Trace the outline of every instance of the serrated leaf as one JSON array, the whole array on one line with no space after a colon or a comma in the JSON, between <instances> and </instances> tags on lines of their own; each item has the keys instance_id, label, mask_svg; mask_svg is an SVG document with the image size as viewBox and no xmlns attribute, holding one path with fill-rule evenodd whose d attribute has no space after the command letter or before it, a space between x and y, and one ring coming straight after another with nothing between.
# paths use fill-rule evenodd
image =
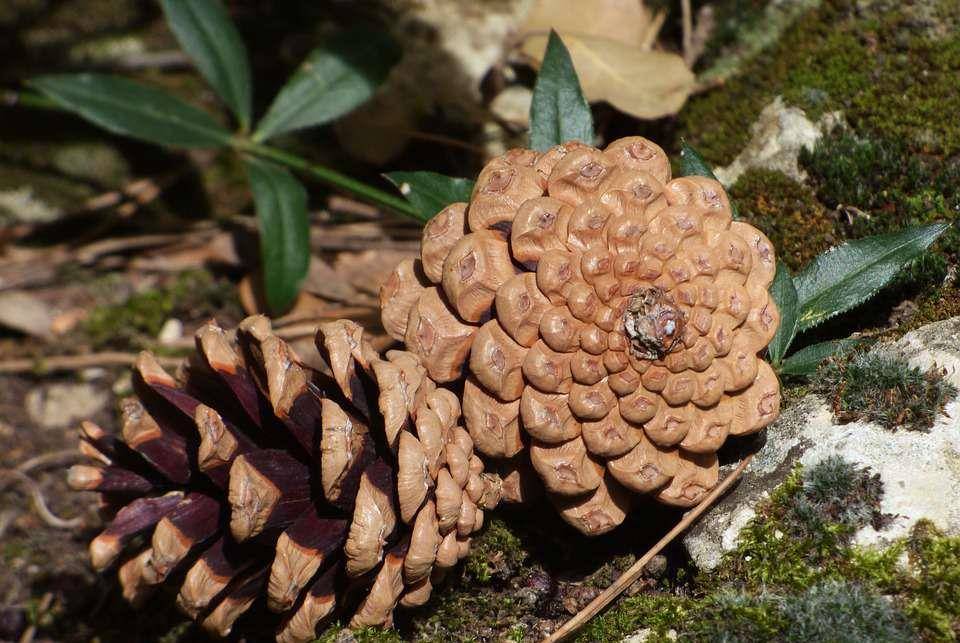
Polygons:
<instances>
[{"instance_id":1,"label":"serrated leaf","mask_svg":"<svg viewBox=\"0 0 960 643\"><path fill-rule=\"evenodd\" d=\"M815 258L794 280L798 295L799 305L798 330L803 331L819 324L866 301L889 282L901 268L924 252L950 226L944 222L930 225L907 228L898 232L859 239L831 249Z\"/></svg>"},{"instance_id":2,"label":"serrated leaf","mask_svg":"<svg viewBox=\"0 0 960 643\"><path fill-rule=\"evenodd\" d=\"M202 75L234 113L243 128L247 129L251 122L252 84L247 52L240 35L223 5L217 0L161 0L168 25L182 48L191 58Z\"/></svg>"},{"instance_id":3,"label":"serrated leaf","mask_svg":"<svg viewBox=\"0 0 960 643\"><path fill-rule=\"evenodd\" d=\"M696 150L691 146L687 144L685 140L681 140L681 176L700 176L719 181L712 170L710 166ZM730 200L732 218L735 220L740 220L739 210L734 202Z\"/></svg>"},{"instance_id":4,"label":"serrated leaf","mask_svg":"<svg viewBox=\"0 0 960 643\"><path fill-rule=\"evenodd\" d=\"M788 268L782 261L778 260L776 273L770 288L770 294L780 312L780 324L776 333L768 346L768 353L772 364L776 365L780 364L787 352L797 332L799 307L797 292Z\"/></svg>"},{"instance_id":5,"label":"serrated leaf","mask_svg":"<svg viewBox=\"0 0 960 643\"><path fill-rule=\"evenodd\" d=\"M592 145L594 135L592 113L583 93L569 52L555 31L551 31L535 85L530 110L530 147L538 151L544 151L556 145L572 140L579 140Z\"/></svg>"},{"instance_id":6,"label":"serrated leaf","mask_svg":"<svg viewBox=\"0 0 960 643\"><path fill-rule=\"evenodd\" d=\"M268 306L272 312L278 313L287 309L295 299L308 269L310 260L309 227L306 190L296 178L280 166L260 160L248 159L246 164L259 223L261 256L265 294Z\"/></svg>"},{"instance_id":7,"label":"serrated leaf","mask_svg":"<svg viewBox=\"0 0 960 643\"><path fill-rule=\"evenodd\" d=\"M778 370L780 375L797 376L804 376L814 373L822 362L829 357L841 354L853 348L863 340L857 339L842 339L823 342L806 347L798 351L784 360Z\"/></svg>"},{"instance_id":8,"label":"serrated leaf","mask_svg":"<svg viewBox=\"0 0 960 643\"><path fill-rule=\"evenodd\" d=\"M469 179L449 177L438 173L424 171L414 172L395 171L383 175L392 182L417 211L419 218L425 221L430 219L451 203L462 202L469 202L475 182Z\"/></svg>"},{"instance_id":9,"label":"serrated leaf","mask_svg":"<svg viewBox=\"0 0 960 643\"><path fill-rule=\"evenodd\" d=\"M29 84L48 97L61 107L82 117L111 132L143 140L155 144L189 148L222 147L231 144L231 133L222 127L207 113L163 91L118 77L98 74L86 73L42 76L30 80Z\"/></svg>"},{"instance_id":10,"label":"serrated leaf","mask_svg":"<svg viewBox=\"0 0 960 643\"><path fill-rule=\"evenodd\" d=\"M280 91L260 123L254 136L255 140L265 140L282 133L327 123L349 112L370 98L400 57L400 49L384 32L354 29L337 35L329 42L310 53L298 70Z\"/></svg>"}]
</instances>

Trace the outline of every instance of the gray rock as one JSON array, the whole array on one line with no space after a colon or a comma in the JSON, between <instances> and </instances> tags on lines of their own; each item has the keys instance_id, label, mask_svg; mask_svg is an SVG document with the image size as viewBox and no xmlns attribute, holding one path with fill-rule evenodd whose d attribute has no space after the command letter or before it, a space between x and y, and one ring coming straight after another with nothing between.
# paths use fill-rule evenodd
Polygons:
<instances>
[{"instance_id":1,"label":"gray rock","mask_svg":"<svg viewBox=\"0 0 960 643\"><path fill-rule=\"evenodd\" d=\"M729 188L746 171L751 168L777 170L802 183L806 178L805 172L799 167L798 158L802 149L812 149L818 140L840 122L841 116L837 113L826 114L816 123L809 120L802 109L786 106L782 98L778 96L762 110L757 120L751 127L751 140L731 164L725 167L717 168L715 174L720 182Z\"/></svg>"},{"instance_id":2,"label":"gray rock","mask_svg":"<svg viewBox=\"0 0 960 643\"><path fill-rule=\"evenodd\" d=\"M712 570L718 565L724 553L735 548L740 531L754 514L754 508L780 484L798 462L809 467L834 454L877 472L885 486L880 510L896 516L891 525L879 532L868 525L855 535L854 542L864 545L882 545L905 535L919 519L928 519L948 534L960 534L960 400L951 401L929 432L891 431L867 422L853 422L842 425L835 424L829 406L818 396L810 395L784 412L780 419L767 429L765 443L747 468L738 485L709 512L684 538L684 543L697 566L704 570ZM934 365L946 369L948 379L960 388L960 316L925 326L909 333L895 343L876 346L873 350L902 355L910 364L924 370Z\"/></svg>"},{"instance_id":3,"label":"gray rock","mask_svg":"<svg viewBox=\"0 0 960 643\"><path fill-rule=\"evenodd\" d=\"M13 329L26 334L43 338L49 337L55 316L54 311L47 303L27 291L11 291L0 294L0 326Z\"/></svg>"}]
</instances>

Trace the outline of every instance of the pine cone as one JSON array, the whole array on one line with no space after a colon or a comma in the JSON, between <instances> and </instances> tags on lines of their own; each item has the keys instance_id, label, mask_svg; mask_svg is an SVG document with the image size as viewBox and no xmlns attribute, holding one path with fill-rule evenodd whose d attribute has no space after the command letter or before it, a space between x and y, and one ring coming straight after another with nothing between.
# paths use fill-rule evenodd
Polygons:
<instances>
[{"instance_id":1,"label":"pine cone","mask_svg":"<svg viewBox=\"0 0 960 643\"><path fill-rule=\"evenodd\" d=\"M80 449L98 463L72 467L68 478L73 489L100 491L104 511L114 516L108 527L89 544L92 564L98 571L117 564L125 598L141 605L165 578L180 578L178 605L213 635L227 636L238 618L263 596L270 611L284 615L276 639L285 642L313 640L318 624L355 606L350 626L389 625L395 605L414 606L427 602L434 584L469 551L470 538L500 499L500 478L484 472L469 435L459 424L460 406L456 394L433 383L412 353L391 350L381 357L367 343L359 326L346 320L321 325L316 341L333 374L332 379L303 366L290 347L272 333L266 317L251 317L242 323L235 338L211 323L197 333L198 354L174 379L146 352L139 357L134 379L136 397L122 401L122 434L116 438L88 421L82 425ZM135 543L146 543L142 551L130 552Z\"/></svg>"},{"instance_id":2,"label":"pine cone","mask_svg":"<svg viewBox=\"0 0 960 643\"><path fill-rule=\"evenodd\" d=\"M605 533L624 520L632 491L678 507L695 505L718 481L717 451L728 436L756 432L779 414L779 383L771 368L758 357L778 328L779 314L767 291L776 270L774 250L766 236L746 223L732 221L728 197L717 181L693 176L670 180L669 160L658 146L638 136L615 141L602 151L574 141L542 153L518 148L488 163L479 175L470 203L455 203L441 212L424 228L420 260L401 263L381 290L382 322L387 331L421 359L430 377L441 384L465 378L462 403L467 428L481 454L507 459L521 452L529 440L529 458L565 519L586 534Z\"/></svg>"}]
</instances>

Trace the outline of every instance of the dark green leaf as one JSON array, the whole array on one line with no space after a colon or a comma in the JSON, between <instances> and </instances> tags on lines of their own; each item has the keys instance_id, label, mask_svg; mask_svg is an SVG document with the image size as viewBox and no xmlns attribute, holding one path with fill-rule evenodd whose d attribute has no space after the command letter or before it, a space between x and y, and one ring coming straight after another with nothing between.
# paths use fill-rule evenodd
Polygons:
<instances>
[{"instance_id":1,"label":"dark green leaf","mask_svg":"<svg viewBox=\"0 0 960 643\"><path fill-rule=\"evenodd\" d=\"M814 344L798 351L784 360L778 372L782 375L797 376L804 376L814 373L822 361L832 356L841 354L853 348L863 340L857 339L841 339Z\"/></svg>"},{"instance_id":2,"label":"dark green leaf","mask_svg":"<svg viewBox=\"0 0 960 643\"><path fill-rule=\"evenodd\" d=\"M535 84L530 112L530 147L538 151L544 151L556 145L572 140L579 140L592 145L594 135L592 114L583 93L568 50L555 32L551 31L541 67Z\"/></svg>"},{"instance_id":3,"label":"dark green leaf","mask_svg":"<svg viewBox=\"0 0 960 643\"><path fill-rule=\"evenodd\" d=\"M112 132L140 139L155 144L192 148L227 146L231 140L231 134L213 120L210 115L160 90L118 77L86 73L42 76L32 79L29 84L64 108Z\"/></svg>"},{"instance_id":4,"label":"dark green leaf","mask_svg":"<svg viewBox=\"0 0 960 643\"><path fill-rule=\"evenodd\" d=\"M395 171L383 175L392 182L417 211L419 218L425 221L430 219L451 203L462 202L469 202L475 183L470 179L449 177L441 174L426 171L412 172Z\"/></svg>"},{"instance_id":5,"label":"dark green leaf","mask_svg":"<svg viewBox=\"0 0 960 643\"><path fill-rule=\"evenodd\" d=\"M351 30L338 35L328 43L312 52L275 98L267 113L259 124L254 139L265 140L282 133L327 123L349 112L370 98L400 57L400 49L383 31Z\"/></svg>"},{"instance_id":6,"label":"dark green leaf","mask_svg":"<svg viewBox=\"0 0 960 643\"><path fill-rule=\"evenodd\" d=\"M265 292L268 306L274 313L284 311L293 303L309 267L310 253L306 190L301 183L283 168L268 162L250 159L246 164L259 221L261 254Z\"/></svg>"},{"instance_id":7,"label":"dark green leaf","mask_svg":"<svg viewBox=\"0 0 960 643\"><path fill-rule=\"evenodd\" d=\"M710 166L697 151L684 140L681 140L681 172L682 176L701 176L717 180Z\"/></svg>"},{"instance_id":8,"label":"dark green leaf","mask_svg":"<svg viewBox=\"0 0 960 643\"><path fill-rule=\"evenodd\" d=\"M891 280L902 267L920 255L948 228L949 224L939 223L930 225L908 228L898 232L859 239L829 250L815 258L794 280L798 295L800 311L797 325L800 331L808 329L856 306L870 298Z\"/></svg>"},{"instance_id":9,"label":"dark green leaf","mask_svg":"<svg viewBox=\"0 0 960 643\"><path fill-rule=\"evenodd\" d=\"M251 97L252 85L247 53L243 42L229 15L219 0L160 0L169 26L181 46L192 59L200 72L221 98L232 110L243 128L249 128L251 121Z\"/></svg>"},{"instance_id":10,"label":"dark green leaf","mask_svg":"<svg viewBox=\"0 0 960 643\"><path fill-rule=\"evenodd\" d=\"M776 333L768 346L769 359L774 365L778 365L786 354L797 332L798 296L788 268L783 262L778 260L776 274L770 289L770 293L779 311L781 319L780 324Z\"/></svg>"},{"instance_id":11,"label":"dark green leaf","mask_svg":"<svg viewBox=\"0 0 960 643\"><path fill-rule=\"evenodd\" d=\"M681 140L681 172L682 176L700 176L716 180L718 180L713 172L711 167L695 149L687 144L685 140ZM730 200L732 218L736 221L740 219L739 211L735 203Z\"/></svg>"}]
</instances>

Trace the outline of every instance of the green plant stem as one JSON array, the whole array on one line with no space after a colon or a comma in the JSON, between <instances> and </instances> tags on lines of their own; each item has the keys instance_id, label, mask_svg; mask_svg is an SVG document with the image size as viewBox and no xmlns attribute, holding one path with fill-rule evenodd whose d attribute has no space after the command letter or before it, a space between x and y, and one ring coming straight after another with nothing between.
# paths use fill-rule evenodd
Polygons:
<instances>
[{"instance_id":1,"label":"green plant stem","mask_svg":"<svg viewBox=\"0 0 960 643\"><path fill-rule=\"evenodd\" d=\"M62 109L55 102L44 96L34 92L10 90L4 90L0 96L0 106L19 106L31 108L58 110Z\"/></svg>"},{"instance_id":2,"label":"green plant stem","mask_svg":"<svg viewBox=\"0 0 960 643\"><path fill-rule=\"evenodd\" d=\"M326 184L346 191L371 203L389 208L399 213L419 218L416 209L407 201L359 181L325 166L315 164L297 155L247 139L236 138L233 145L237 150L279 163L290 168L303 172Z\"/></svg>"},{"instance_id":3,"label":"green plant stem","mask_svg":"<svg viewBox=\"0 0 960 643\"><path fill-rule=\"evenodd\" d=\"M313 163L297 155L239 136L234 139L233 146L235 150L271 160L293 169L303 172L326 184L343 190L371 203L385 207L402 214L420 219L417 210L404 199L371 186L327 167ZM58 105L44 96L34 92L9 90L0 93L0 104L4 105L46 109L61 110Z\"/></svg>"}]
</instances>

